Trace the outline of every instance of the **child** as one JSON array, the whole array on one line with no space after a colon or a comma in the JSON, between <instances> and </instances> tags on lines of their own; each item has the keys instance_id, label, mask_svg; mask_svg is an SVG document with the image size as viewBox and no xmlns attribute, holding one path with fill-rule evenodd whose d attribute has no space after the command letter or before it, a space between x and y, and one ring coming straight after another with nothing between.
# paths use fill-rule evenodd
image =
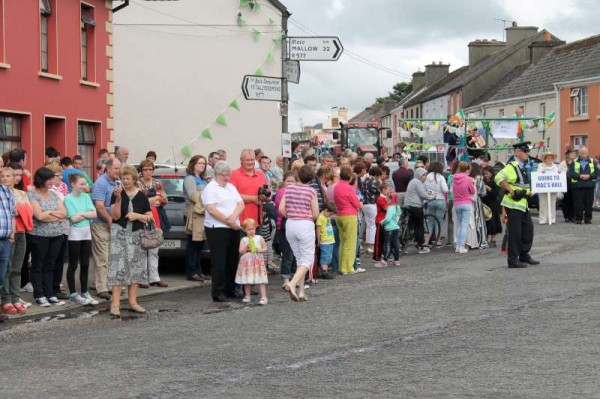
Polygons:
<instances>
[{"instance_id":1,"label":"child","mask_svg":"<svg viewBox=\"0 0 600 399\"><path fill-rule=\"evenodd\" d=\"M384 230L380 223L385 219L389 201L387 197L392 191L387 183L382 183L380 187L380 195L376 201L377 212L375 220L376 226L376 231L373 260L375 261L375 267L383 267L387 266L387 262L382 261L385 246L384 235Z\"/></svg>"},{"instance_id":2,"label":"child","mask_svg":"<svg viewBox=\"0 0 600 399\"><path fill-rule=\"evenodd\" d=\"M399 255L399 222L401 214L401 208L397 201L397 194L390 191L387 195L388 205L385 217L381 224L384 229L385 245L385 249L382 262L387 267L390 257L393 253L394 259L394 266L400 266Z\"/></svg>"},{"instance_id":3,"label":"child","mask_svg":"<svg viewBox=\"0 0 600 399\"><path fill-rule=\"evenodd\" d=\"M335 242L334 231L331 222L331 218L336 212L336 207L334 203L327 203L325 208L316 220L317 232L317 241L319 245L320 256L319 263L321 268L321 272L319 275L323 278L334 278L333 274L328 273L328 269L332 261L333 253L333 249Z\"/></svg>"},{"instance_id":4,"label":"child","mask_svg":"<svg viewBox=\"0 0 600 399\"><path fill-rule=\"evenodd\" d=\"M83 305L98 305L99 302L92 297L87 290L89 263L92 245L90 221L96 217L96 211L89 195L85 192L88 188L87 181L85 177L81 174L70 174L69 179L72 188L72 192L65 197L64 202L69 222L68 249L69 259L67 273L67 281L70 294L70 299L73 303ZM75 280L75 273L79 263L80 265L80 287L81 295L76 291Z\"/></svg>"},{"instance_id":5,"label":"child","mask_svg":"<svg viewBox=\"0 0 600 399\"><path fill-rule=\"evenodd\" d=\"M261 298L258 304L265 305L268 303L265 284L269 283L263 254L267 251L266 243L262 237L256 235L256 220L249 218L242 223L242 228L247 236L241 239L239 250L240 254L240 258L235 281L236 283L244 286L244 290L245 296L242 301L244 303L251 303L251 286L255 284L259 284L259 290Z\"/></svg>"}]
</instances>

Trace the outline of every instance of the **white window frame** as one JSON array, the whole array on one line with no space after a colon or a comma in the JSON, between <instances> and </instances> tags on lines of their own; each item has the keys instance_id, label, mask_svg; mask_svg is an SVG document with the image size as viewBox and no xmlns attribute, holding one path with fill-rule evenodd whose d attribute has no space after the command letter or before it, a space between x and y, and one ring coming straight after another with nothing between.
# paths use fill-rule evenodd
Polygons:
<instances>
[{"instance_id":1,"label":"white window frame","mask_svg":"<svg viewBox=\"0 0 600 399\"><path fill-rule=\"evenodd\" d=\"M573 100L573 116L586 115L588 114L588 89L585 85L584 87L572 88L570 95Z\"/></svg>"},{"instance_id":2,"label":"white window frame","mask_svg":"<svg viewBox=\"0 0 600 399\"><path fill-rule=\"evenodd\" d=\"M573 146L575 150L577 150L582 146L588 146L588 135L586 134L581 134L577 135L572 135Z\"/></svg>"}]
</instances>

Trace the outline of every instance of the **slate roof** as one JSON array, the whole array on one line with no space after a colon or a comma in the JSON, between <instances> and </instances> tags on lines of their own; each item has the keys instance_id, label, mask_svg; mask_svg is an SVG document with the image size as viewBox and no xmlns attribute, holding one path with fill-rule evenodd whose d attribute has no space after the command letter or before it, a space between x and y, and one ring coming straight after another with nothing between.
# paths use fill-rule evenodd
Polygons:
<instances>
[{"instance_id":1,"label":"slate roof","mask_svg":"<svg viewBox=\"0 0 600 399\"><path fill-rule=\"evenodd\" d=\"M528 46L535 41L542 41L547 30L543 29L536 34L522 40L512 46L506 48L493 54L489 55L474 65L468 67L467 71L438 89L422 100L425 101L442 96L462 87L493 67L500 63L518 51ZM552 40L558 40L558 38L552 36Z\"/></svg>"},{"instance_id":2,"label":"slate roof","mask_svg":"<svg viewBox=\"0 0 600 399\"><path fill-rule=\"evenodd\" d=\"M470 107L478 105L484 103L488 101L501 90L509 85L523 74L533 65L529 63L517 66L511 71L498 80L492 87L482 94L477 98L471 102Z\"/></svg>"},{"instance_id":3,"label":"slate roof","mask_svg":"<svg viewBox=\"0 0 600 399\"><path fill-rule=\"evenodd\" d=\"M450 73L444 77L438 80L427 87L421 92L414 96L408 101L403 105L406 107L410 107L417 104L421 103L425 99L429 97L432 93L436 91L441 87L445 85L449 82L460 77L468 68L468 66L464 66Z\"/></svg>"},{"instance_id":4,"label":"slate roof","mask_svg":"<svg viewBox=\"0 0 600 399\"><path fill-rule=\"evenodd\" d=\"M359 113L350 119L349 122L369 122L382 116L387 115L393 108L397 107L398 103L390 102L385 102L381 103L375 103Z\"/></svg>"},{"instance_id":5,"label":"slate roof","mask_svg":"<svg viewBox=\"0 0 600 399\"><path fill-rule=\"evenodd\" d=\"M569 81L589 77L600 76L600 34L582 40L555 47L538 62L490 98L489 101L494 101L553 91L554 89L553 83Z\"/></svg>"}]
</instances>

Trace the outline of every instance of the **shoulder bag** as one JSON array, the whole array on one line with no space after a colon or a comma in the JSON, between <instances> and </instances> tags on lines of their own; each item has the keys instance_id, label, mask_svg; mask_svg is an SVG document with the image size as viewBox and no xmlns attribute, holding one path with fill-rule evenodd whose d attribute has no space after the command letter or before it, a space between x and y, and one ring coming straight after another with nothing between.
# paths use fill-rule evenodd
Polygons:
<instances>
[{"instance_id":1,"label":"shoulder bag","mask_svg":"<svg viewBox=\"0 0 600 399\"><path fill-rule=\"evenodd\" d=\"M164 242L163 233L161 229L156 227L154 222L152 221L144 225L144 229L141 231L140 238L140 244L142 248L147 250L157 248L161 246Z\"/></svg>"}]
</instances>

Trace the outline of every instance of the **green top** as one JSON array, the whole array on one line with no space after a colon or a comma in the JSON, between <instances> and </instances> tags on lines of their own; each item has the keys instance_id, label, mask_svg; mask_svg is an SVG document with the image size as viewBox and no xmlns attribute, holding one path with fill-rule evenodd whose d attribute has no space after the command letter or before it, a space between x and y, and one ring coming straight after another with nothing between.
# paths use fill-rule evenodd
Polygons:
<instances>
[{"instance_id":1,"label":"green top","mask_svg":"<svg viewBox=\"0 0 600 399\"><path fill-rule=\"evenodd\" d=\"M72 193L66 196L64 200L64 204L67 211L67 217L71 226L82 227L89 226L91 221L90 219L85 219L81 221L73 224L70 220L71 217L78 213L85 212L89 212L95 210L95 208L92 202L90 195L83 193L76 196Z\"/></svg>"}]
</instances>

